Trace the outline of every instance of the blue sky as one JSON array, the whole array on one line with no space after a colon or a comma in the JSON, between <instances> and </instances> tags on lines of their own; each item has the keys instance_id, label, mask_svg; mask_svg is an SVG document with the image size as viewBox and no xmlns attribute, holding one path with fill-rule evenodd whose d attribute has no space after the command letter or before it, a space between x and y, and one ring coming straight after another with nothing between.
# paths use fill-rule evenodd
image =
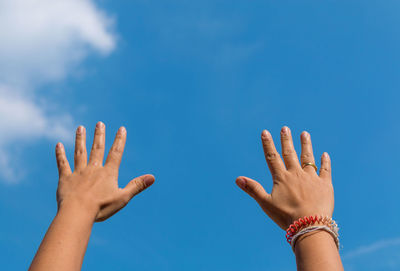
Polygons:
<instances>
[{"instance_id":1,"label":"blue sky","mask_svg":"<svg viewBox=\"0 0 400 271\"><path fill-rule=\"evenodd\" d=\"M156 183L108 221L95 225L82 270L295 270L295 260L281 230L264 214L254 201L235 185L235 177L243 175L259 180L270 192L272 183L262 152L259 135L263 129L269 129L277 142L281 126L287 125L292 129L298 149L300 133L305 130L311 133L316 157L329 151L333 162L333 178L336 200L334 217L341 228L342 255L346 270L398 270L400 265L400 236L395 230L400 218L397 212L400 201L398 195L400 174L398 170L400 143L399 108L400 64L399 2L395 1L251 1L167 1L118 1L103 0L96 2L97 7L114 19L113 31L116 44L108 55L90 54L64 77L41 85L35 93L37 98L52 102L51 107L72 116L72 127L82 123L92 135L96 121L101 120L107 125L108 148L119 125L127 126L128 140L120 172L120 185L124 185L135 176L150 172L156 176ZM24 173L19 182L0 181L0 258L6 270L22 270L27 268L56 211L55 192L58 178L54 155L57 137L40 137L20 143L12 141L8 147L19 156L13 160L13 168ZM64 139L71 162L74 130Z\"/></svg>"}]
</instances>

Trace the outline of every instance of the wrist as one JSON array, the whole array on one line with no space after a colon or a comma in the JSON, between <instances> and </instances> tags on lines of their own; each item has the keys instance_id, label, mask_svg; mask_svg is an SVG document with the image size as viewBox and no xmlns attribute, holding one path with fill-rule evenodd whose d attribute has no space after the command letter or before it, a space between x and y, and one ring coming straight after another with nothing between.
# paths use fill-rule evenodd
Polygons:
<instances>
[{"instance_id":1,"label":"wrist","mask_svg":"<svg viewBox=\"0 0 400 271\"><path fill-rule=\"evenodd\" d=\"M287 241L292 247L293 251L295 251L296 242L305 236L309 236L313 233L323 231L331 235L335 242L338 249L339 247L339 235L338 233L339 229L335 221L331 217L315 215L316 216L306 216L295 221L289 227L286 231L286 237Z\"/></svg>"},{"instance_id":2,"label":"wrist","mask_svg":"<svg viewBox=\"0 0 400 271\"><path fill-rule=\"evenodd\" d=\"M83 203L78 201L68 200L63 200L58 203L58 208L57 215L64 214L72 214L81 218L86 218L89 220L93 220L94 223L94 221L99 211L99 209L96 205L88 203Z\"/></svg>"}]
</instances>

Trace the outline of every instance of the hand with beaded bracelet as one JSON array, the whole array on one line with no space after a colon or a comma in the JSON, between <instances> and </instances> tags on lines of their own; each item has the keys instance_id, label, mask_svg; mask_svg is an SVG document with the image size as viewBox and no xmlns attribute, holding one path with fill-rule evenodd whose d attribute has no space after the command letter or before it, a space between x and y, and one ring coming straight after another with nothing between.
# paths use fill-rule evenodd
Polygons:
<instances>
[{"instance_id":1,"label":"hand with beaded bracelet","mask_svg":"<svg viewBox=\"0 0 400 271\"><path fill-rule=\"evenodd\" d=\"M264 130L261 137L266 160L273 179L273 187L271 193L267 193L261 184L247 177L238 177L236 181L238 186L256 200L265 213L280 227L286 231L286 237L295 252L298 270L307 271L321 270L328 271L337 271L343 269L338 249L339 243L336 223L332 219L334 207L334 195L331 174L331 162L328 153L323 153L321 160L321 167L318 174L315 164L310 135L306 132L301 133L301 154L300 163L295 150L290 129L284 126L281 131L282 159L276 149L271 135L268 131Z\"/></svg>"}]
</instances>

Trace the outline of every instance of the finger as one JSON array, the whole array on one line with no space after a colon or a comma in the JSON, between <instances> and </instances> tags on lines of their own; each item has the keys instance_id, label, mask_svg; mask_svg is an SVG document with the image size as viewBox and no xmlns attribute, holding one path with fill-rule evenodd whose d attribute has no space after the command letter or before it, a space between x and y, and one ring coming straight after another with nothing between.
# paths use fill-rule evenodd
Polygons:
<instances>
[{"instance_id":1,"label":"finger","mask_svg":"<svg viewBox=\"0 0 400 271\"><path fill-rule=\"evenodd\" d=\"M294 148L291 132L289 128L285 126L285 127L282 128L281 133L281 135L282 155L287 169L297 169L301 168L298 159L296 152Z\"/></svg>"},{"instance_id":2,"label":"finger","mask_svg":"<svg viewBox=\"0 0 400 271\"><path fill-rule=\"evenodd\" d=\"M322 155L321 159L321 163L320 174L319 174L321 178L329 180L331 180L331 163L330 156L326 152Z\"/></svg>"},{"instance_id":3,"label":"finger","mask_svg":"<svg viewBox=\"0 0 400 271\"><path fill-rule=\"evenodd\" d=\"M256 181L249 178L247 177L241 176L236 179L236 184L244 191L257 201L260 205L265 203L269 204L271 199L271 195L267 193L261 184L260 184Z\"/></svg>"},{"instance_id":4,"label":"finger","mask_svg":"<svg viewBox=\"0 0 400 271\"><path fill-rule=\"evenodd\" d=\"M144 175L136 178L130 181L123 190L123 192L128 199L128 201L136 195L152 185L154 183L155 179L153 175Z\"/></svg>"},{"instance_id":5,"label":"finger","mask_svg":"<svg viewBox=\"0 0 400 271\"><path fill-rule=\"evenodd\" d=\"M99 121L96 125L94 139L90 155L89 162L90 165L101 166L103 162L105 145L105 127L104 123L100 122Z\"/></svg>"},{"instance_id":6,"label":"finger","mask_svg":"<svg viewBox=\"0 0 400 271\"><path fill-rule=\"evenodd\" d=\"M314 158L312 146L311 137L309 133L304 131L300 136L301 140L301 164L305 172L315 173L316 172L314 167L310 166L304 166L305 164L310 163L315 164L315 160Z\"/></svg>"},{"instance_id":7,"label":"finger","mask_svg":"<svg viewBox=\"0 0 400 271\"><path fill-rule=\"evenodd\" d=\"M264 130L261 137L266 161L268 165L270 171L273 178L278 175L282 172L286 170L283 162L280 156L275 147L272 136L271 135L267 130Z\"/></svg>"},{"instance_id":8,"label":"finger","mask_svg":"<svg viewBox=\"0 0 400 271\"><path fill-rule=\"evenodd\" d=\"M86 139L86 131L84 127L83 126L79 126L76 132L75 150L74 161L74 170L83 170L87 165L87 160Z\"/></svg>"},{"instance_id":9,"label":"finger","mask_svg":"<svg viewBox=\"0 0 400 271\"><path fill-rule=\"evenodd\" d=\"M107 157L105 165L110 167L116 170L118 170L118 169L120 165L123 153L126 141L126 130L124 127L120 127L120 128L117 133L113 144Z\"/></svg>"},{"instance_id":10,"label":"finger","mask_svg":"<svg viewBox=\"0 0 400 271\"><path fill-rule=\"evenodd\" d=\"M72 173L68 160L67 160L64 147L62 143L58 143L56 146L56 157L59 174L59 178L70 175Z\"/></svg>"}]
</instances>

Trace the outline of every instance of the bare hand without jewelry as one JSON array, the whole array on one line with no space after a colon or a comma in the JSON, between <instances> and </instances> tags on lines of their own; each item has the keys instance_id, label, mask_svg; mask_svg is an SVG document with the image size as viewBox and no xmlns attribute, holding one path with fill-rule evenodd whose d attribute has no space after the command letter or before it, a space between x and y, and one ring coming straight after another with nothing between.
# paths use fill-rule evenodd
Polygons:
<instances>
[{"instance_id":1,"label":"bare hand without jewelry","mask_svg":"<svg viewBox=\"0 0 400 271\"><path fill-rule=\"evenodd\" d=\"M85 210L96 222L103 221L110 217L121 209L136 195L154 183L154 177L151 175L144 175L136 178L131 181L123 188L118 188L118 173L126 140L126 130L123 126L118 130L113 144L107 157L105 164L103 166L103 161L105 149L105 125L100 121L96 126L93 144L89 159L87 162L86 136L86 132L84 127L80 126L77 130L76 135L74 167L73 173L66 157L64 148L61 143L57 144L56 151L56 155L59 172L59 182L57 194L58 209L65 208L79 208Z\"/></svg>"}]
</instances>

